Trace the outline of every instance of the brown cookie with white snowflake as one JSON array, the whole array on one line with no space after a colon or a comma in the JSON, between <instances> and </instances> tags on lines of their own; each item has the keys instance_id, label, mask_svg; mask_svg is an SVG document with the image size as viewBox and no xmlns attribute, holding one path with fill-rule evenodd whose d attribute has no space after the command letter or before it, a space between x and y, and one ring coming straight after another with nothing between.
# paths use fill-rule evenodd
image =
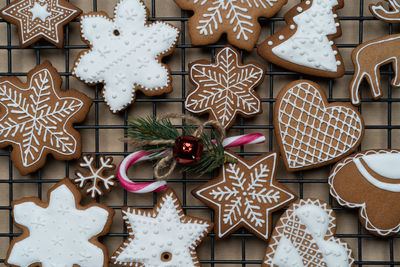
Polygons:
<instances>
[{"instance_id":1,"label":"brown cookie with white snowflake","mask_svg":"<svg viewBox=\"0 0 400 267\"><path fill-rule=\"evenodd\" d=\"M90 109L92 101L88 96L73 89L61 91L62 79L50 62L47 61L28 72L27 83L23 83L16 77L6 77L0 78L0 115L0 148L12 146L11 159L23 176L36 171L45 164L47 155L51 154L58 160L67 160L76 159L81 156L81 135L73 128L73 124L84 121Z\"/></svg>"},{"instance_id":2,"label":"brown cookie with white snowflake","mask_svg":"<svg viewBox=\"0 0 400 267\"><path fill-rule=\"evenodd\" d=\"M193 10L194 14L189 20L189 34L193 45L204 45L216 43L225 32L229 43L234 45L239 48L251 51L258 40L261 28L258 22L258 17L273 17L287 2L287 0L281 0L267 1L263 0L249 1L223 0L225 1L203 0L174 0L179 7L185 10Z\"/></svg>"},{"instance_id":3,"label":"brown cookie with white snowflake","mask_svg":"<svg viewBox=\"0 0 400 267\"><path fill-rule=\"evenodd\" d=\"M116 167L114 163L112 165L113 159L112 157L104 157L103 155L99 156L99 163L97 168L96 163L96 155L92 155L88 156L82 156L82 162L79 163L79 166L88 170L90 172L86 173L79 170L74 171L77 177L73 180L82 190L88 183L89 185L85 191L90 197L94 199L98 196L100 197L104 195L105 192L110 192L112 188L117 185L116 180L115 182L116 176L115 174L106 175L105 172L113 171Z\"/></svg>"},{"instance_id":4,"label":"brown cookie with white snowflake","mask_svg":"<svg viewBox=\"0 0 400 267\"><path fill-rule=\"evenodd\" d=\"M14 24L18 27L20 47L25 48L43 38L60 48L62 48L64 44L64 38L63 27L73 20L75 18L82 12L79 8L64 0L16 0L0 10L0 16L8 22Z\"/></svg>"},{"instance_id":5,"label":"brown cookie with white snowflake","mask_svg":"<svg viewBox=\"0 0 400 267\"><path fill-rule=\"evenodd\" d=\"M237 115L247 118L262 113L261 101L260 96L253 90L263 82L265 70L261 65L253 62L243 65L239 52L229 45L218 52L215 58L216 62L214 63L204 60L197 61L189 65L189 76L191 83L197 87L188 94L185 103L186 109L196 114L210 113L210 119L219 121L226 130L233 125Z\"/></svg>"},{"instance_id":6,"label":"brown cookie with white snowflake","mask_svg":"<svg viewBox=\"0 0 400 267\"><path fill-rule=\"evenodd\" d=\"M225 151L226 155L237 160L237 163L227 163L221 168L220 175L215 179L194 190L192 194L197 198L215 211L216 215L214 230L217 238L225 238L243 226L263 240L268 240L271 230L271 226L272 212L277 211L296 199L296 197L291 191L275 180L278 161L278 154L274 152L263 155L251 160L245 160L234 153L229 151Z\"/></svg>"}]
</instances>

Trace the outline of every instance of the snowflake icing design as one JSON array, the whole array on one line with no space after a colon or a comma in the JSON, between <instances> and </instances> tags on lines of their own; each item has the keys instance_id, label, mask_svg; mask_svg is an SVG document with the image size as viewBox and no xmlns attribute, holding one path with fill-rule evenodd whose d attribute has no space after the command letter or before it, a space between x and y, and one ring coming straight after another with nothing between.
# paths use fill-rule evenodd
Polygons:
<instances>
[{"instance_id":1,"label":"snowflake icing design","mask_svg":"<svg viewBox=\"0 0 400 267\"><path fill-rule=\"evenodd\" d=\"M125 266L168 267L200 267L200 263L195 249L211 230L214 225L210 222L184 215L183 210L175 194L172 190L168 190L163 196L152 211L147 211L131 208L123 208L122 212L129 231L129 237L114 254L111 258L111 263ZM169 256L166 259L165 255Z\"/></svg>"},{"instance_id":2,"label":"snowflake icing design","mask_svg":"<svg viewBox=\"0 0 400 267\"><path fill-rule=\"evenodd\" d=\"M7 255L6 264L14 266L32 266L39 262L41 266L56 267L70 267L78 265L81 266L100 267L105 266L107 252L105 247L99 244L96 237L106 234L110 228L114 211L100 204L93 204L88 207L79 206L81 195L74 185L68 179L64 179L49 191L49 203L42 203L38 198L29 198L18 201L13 205L13 214L16 225L24 230L21 236L13 240Z\"/></svg>"},{"instance_id":3,"label":"snowflake icing design","mask_svg":"<svg viewBox=\"0 0 400 267\"><path fill-rule=\"evenodd\" d=\"M11 145L15 148L12 153L14 162L20 167L21 174L26 174L40 168L44 163L47 154L51 153L57 156L63 156L69 159L80 157L80 136L72 127L73 123L83 121L90 108L91 101L87 96L72 89L66 92L61 92L61 78L48 61L29 72L28 77L28 84L22 84L17 78L4 78L0 80L0 107L5 110L4 115L0 120L0 147Z\"/></svg>"},{"instance_id":4,"label":"snowflake icing design","mask_svg":"<svg viewBox=\"0 0 400 267\"><path fill-rule=\"evenodd\" d=\"M161 58L171 53L176 45L180 30L170 25L159 21L147 25L148 12L141 0L121 0L115 8L115 15L114 20L105 16L101 13L90 13L81 17L81 32L83 40L89 44L92 49L81 52L77 59L72 73L81 80L89 84L104 83L103 95L105 100L112 112L121 111L134 101L136 89L149 96L158 95L172 91L171 80L168 67L161 63Z\"/></svg>"},{"instance_id":5,"label":"snowflake icing design","mask_svg":"<svg viewBox=\"0 0 400 267\"><path fill-rule=\"evenodd\" d=\"M189 31L193 44L198 45L203 45L217 42L219 38L223 33L227 33L228 39L230 43L240 48L248 50L252 50L257 42L260 31L260 26L257 21L258 17L272 17L278 12L287 1L285 0L174 0L182 9L189 9L194 11L194 16L189 19Z\"/></svg>"},{"instance_id":6,"label":"snowflake icing design","mask_svg":"<svg viewBox=\"0 0 400 267\"><path fill-rule=\"evenodd\" d=\"M195 113L199 113L210 112L211 119L218 120L225 128L229 128L233 124L237 113L247 117L261 113L262 112L260 96L253 89L263 82L264 76L264 69L260 66L254 63L245 65L240 64L241 59L239 53L230 46L221 50L217 55L215 64L207 63L203 61L192 63L190 69L190 80L197 86L188 96L185 102L186 109Z\"/></svg>"},{"instance_id":7,"label":"snowflake icing design","mask_svg":"<svg viewBox=\"0 0 400 267\"><path fill-rule=\"evenodd\" d=\"M108 157L100 156L99 161L99 168L95 168L95 156L93 155L91 156L84 156L83 161L79 165L80 167L88 169L90 173L84 173L77 170L75 173L77 177L74 181L80 188L84 188L88 182L90 185L86 191L86 192L91 198L95 198L98 196L103 196L104 193L100 186L101 183L107 192L111 191L111 187L116 186L115 178L117 177L113 174L107 176L103 174L106 171L110 171L114 170L116 166L112 163L114 158Z\"/></svg>"},{"instance_id":8,"label":"snowflake icing design","mask_svg":"<svg viewBox=\"0 0 400 267\"><path fill-rule=\"evenodd\" d=\"M223 166L220 177L200 187L193 192L195 196L217 210L217 233L220 238L224 237L230 234L243 225L261 238L268 239L270 228L271 219L270 213L279 209L295 199L294 195L282 185L275 181L275 176L277 160L277 153L272 153L262 156L251 162L246 162L237 155L231 152L226 152L227 155L238 160L238 163L230 163Z\"/></svg>"}]
</instances>

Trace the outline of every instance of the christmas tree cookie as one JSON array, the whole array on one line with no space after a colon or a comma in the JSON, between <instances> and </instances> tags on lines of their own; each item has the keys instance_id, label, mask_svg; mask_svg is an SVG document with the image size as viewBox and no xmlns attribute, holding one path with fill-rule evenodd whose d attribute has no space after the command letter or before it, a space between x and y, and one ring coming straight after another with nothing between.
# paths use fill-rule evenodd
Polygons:
<instances>
[{"instance_id":1,"label":"christmas tree cookie","mask_svg":"<svg viewBox=\"0 0 400 267\"><path fill-rule=\"evenodd\" d=\"M285 15L285 20L288 25L276 33L261 44L258 49L258 53L264 58L280 66L291 70L310 75L333 78L343 77L345 69L343 60L333 39L342 35L338 17L336 13L337 9L342 8L344 4L344 0L307 0L302 2L293 8Z\"/></svg>"}]
</instances>

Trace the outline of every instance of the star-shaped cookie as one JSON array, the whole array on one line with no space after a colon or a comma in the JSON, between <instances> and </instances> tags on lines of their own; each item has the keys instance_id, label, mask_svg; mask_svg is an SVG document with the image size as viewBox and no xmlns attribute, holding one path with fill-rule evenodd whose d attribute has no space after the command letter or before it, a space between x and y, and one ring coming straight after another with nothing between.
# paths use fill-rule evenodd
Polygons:
<instances>
[{"instance_id":1,"label":"star-shaped cookie","mask_svg":"<svg viewBox=\"0 0 400 267\"><path fill-rule=\"evenodd\" d=\"M251 63L244 65L241 64L242 61L239 52L232 47L229 46L217 52L215 64L204 60L197 61L189 65L190 73L190 81L197 87L189 93L186 99L185 104L186 109L194 113L202 114L205 113L210 113L210 119L219 121L225 129L229 128L235 121L236 116L239 114L245 117L250 117L262 113L261 102L259 95L253 89L261 84L264 78L265 69L256 63Z\"/></svg>"},{"instance_id":2,"label":"star-shaped cookie","mask_svg":"<svg viewBox=\"0 0 400 267\"><path fill-rule=\"evenodd\" d=\"M80 205L81 195L78 189L66 178L51 188L48 194L48 202L44 203L34 197L29 197L12 203L13 215L15 225L22 230L22 235L13 239L6 257L5 263L14 267L38 266L61 267L85 266L98 267L108 266L108 257L107 248L98 241L98 237L108 234L114 214L113 210L101 204L93 203L86 206Z\"/></svg>"},{"instance_id":3,"label":"star-shaped cookie","mask_svg":"<svg viewBox=\"0 0 400 267\"><path fill-rule=\"evenodd\" d=\"M296 196L291 191L275 180L278 156L276 152L266 154L249 161L244 160L233 152L225 151L226 155L238 160L238 162L225 164L222 168L219 177L194 190L193 195L211 208L215 210L216 214L215 231L218 238L222 238L226 237L242 227L244 227L262 239L268 240L271 229L271 213L280 209L295 200Z\"/></svg>"},{"instance_id":4,"label":"star-shaped cookie","mask_svg":"<svg viewBox=\"0 0 400 267\"><path fill-rule=\"evenodd\" d=\"M124 207L122 210L124 220L128 228L129 233L129 237L111 257L111 263L126 266L167 267L172 266L198 267L201 266L195 249L211 230L213 226L212 223L197 218L184 215L181 205L175 193L170 188L161 198L153 210L148 211L139 209Z\"/></svg>"},{"instance_id":5,"label":"star-shaped cookie","mask_svg":"<svg viewBox=\"0 0 400 267\"><path fill-rule=\"evenodd\" d=\"M0 148L12 145L11 159L23 176L40 169L45 163L47 154L52 154L57 160L69 160L79 158L81 154L81 138L79 133L73 128L73 124L84 121L93 101L84 94L72 89L65 92L61 91L61 77L50 63L46 61L29 72L26 85L16 77L8 77L0 78Z\"/></svg>"},{"instance_id":6,"label":"star-shaped cookie","mask_svg":"<svg viewBox=\"0 0 400 267\"><path fill-rule=\"evenodd\" d=\"M59 48L63 48L64 40L63 27L75 18L82 12L80 9L64 0L17 0L4 7L0 12L0 16L5 20L13 24L17 25L20 37L20 46L23 48L27 47L42 38L43 38L55 45Z\"/></svg>"}]
</instances>

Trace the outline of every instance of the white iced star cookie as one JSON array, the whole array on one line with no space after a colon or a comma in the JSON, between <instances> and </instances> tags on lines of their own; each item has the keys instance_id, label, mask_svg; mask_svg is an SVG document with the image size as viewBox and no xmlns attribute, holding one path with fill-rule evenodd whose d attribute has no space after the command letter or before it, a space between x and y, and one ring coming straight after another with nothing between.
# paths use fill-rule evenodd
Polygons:
<instances>
[{"instance_id":1,"label":"white iced star cookie","mask_svg":"<svg viewBox=\"0 0 400 267\"><path fill-rule=\"evenodd\" d=\"M113 255L111 258L111 263L126 266L165 267L197 267L201 266L195 249L212 229L213 225L212 223L197 218L184 215L181 205L177 197L170 188L161 198L153 210L149 211L131 208L126 207L122 209L123 217L127 225L129 232L129 237Z\"/></svg>"},{"instance_id":2,"label":"white iced star cookie","mask_svg":"<svg viewBox=\"0 0 400 267\"><path fill-rule=\"evenodd\" d=\"M78 189L66 178L51 188L48 194L48 203L42 203L39 198L29 197L12 203L14 222L17 227L22 229L22 235L12 240L5 262L7 265L24 267L38 265L45 267L71 267L75 266L86 267L108 267L108 255L106 247L98 241L98 237L107 234L111 225L114 211L106 206L95 203L85 206L80 206L81 195Z\"/></svg>"},{"instance_id":3,"label":"white iced star cookie","mask_svg":"<svg viewBox=\"0 0 400 267\"><path fill-rule=\"evenodd\" d=\"M141 0L122 0L116 5L114 19L109 18L104 12L94 12L81 16L81 35L83 40L91 46L90 50L83 51L79 54L72 72L75 77L91 85L99 83L104 83L103 96L111 111L115 113L124 109L135 100L135 91L139 90L148 96L158 95L172 91L170 70L167 65L161 63L161 58L172 53L178 40L179 30L171 25L158 21L151 24L147 23L149 12Z\"/></svg>"}]
</instances>

